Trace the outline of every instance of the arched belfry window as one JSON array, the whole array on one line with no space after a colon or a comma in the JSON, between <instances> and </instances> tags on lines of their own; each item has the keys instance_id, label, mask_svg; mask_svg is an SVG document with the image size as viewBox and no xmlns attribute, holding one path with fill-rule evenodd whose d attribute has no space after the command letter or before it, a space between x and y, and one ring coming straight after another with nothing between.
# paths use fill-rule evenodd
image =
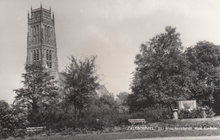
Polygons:
<instances>
[{"instance_id":1,"label":"arched belfry window","mask_svg":"<svg viewBox=\"0 0 220 140\"><path fill-rule=\"evenodd\" d=\"M49 60L49 52L50 51L46 50L46 60Z\"/></svg>"},{"instance_id":2,"label":"arched belfry window","mask_svg":"<svg viewBox=\"0 0 220 140\"><path fill-rule=\"evenodd\" d=\"M36 51L34 49L33 54L33 60L36 60Z\"/></svg>"},{"instance_id":3,"label":"arched belfry window","mask_svg":"<svg viewBox=\"0 0 220 140\"><path fill-rule=\"evenodd\" d=\"M52 60L52 51L50 49L49 54L49 60Z\"/></svg>"},{"instance_id":4,"label":"arched belfry window","mask_svg":"<svg viewBox=\"0 0 220 140\"><path fill-rule=\"evenodd\" d=\"M39 50L36 50L36 60L39 60Z\"/></svg>"},{"instance_id":5,"label":"arched belfry window","mask_svg":"<svg viewBox=\"0 0 220 140\"><path fill-rule=\"evenodd\" d=\"M52 50L46 50L46 54L47 66L50 68L52 68Z\"/></svg>"}]
</instances>

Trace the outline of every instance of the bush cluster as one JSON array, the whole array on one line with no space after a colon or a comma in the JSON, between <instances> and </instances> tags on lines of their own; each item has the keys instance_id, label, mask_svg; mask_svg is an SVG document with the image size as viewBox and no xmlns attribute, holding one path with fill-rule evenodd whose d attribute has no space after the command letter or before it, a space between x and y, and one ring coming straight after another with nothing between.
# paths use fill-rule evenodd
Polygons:
<instances>
[{"instance_id":1,"label":"bush cluster","mask_svg":"<svg viewBox=\"0 0 220 140\"><path fill-rule=\"evenodd\" d=\"M10 136L14 136L15 137L19 136L23 136L23 130L26 126L28 124L27 120L26 115L23 111L15 107L13 107L9 106L7 102L0 100L0 138L6 138Z\"/></svg>"},{"instance_id":2,"label":"bush cluster","mask_svg":"<svg viewBox=\"0 0 220 140\"><path fill-rule=\"evenodd\" d=\"M180 110L178 113L178 115L179 119L183 119L194 118L200 118L204 117L202 115L202 109L200 106L198 109L190 110L192 111L186 110ZM205 108L206 116L206 117L210 118L214 116L215 114L212 109L213 108L207 107Z\"/></svg>"}]
</instances>

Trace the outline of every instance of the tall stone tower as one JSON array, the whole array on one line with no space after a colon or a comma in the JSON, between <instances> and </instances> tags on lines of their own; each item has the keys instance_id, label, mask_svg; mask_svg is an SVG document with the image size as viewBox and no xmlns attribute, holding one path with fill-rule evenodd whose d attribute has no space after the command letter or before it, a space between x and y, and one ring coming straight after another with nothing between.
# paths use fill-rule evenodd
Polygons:
<instances>
[{"instance_id":1,"label":"tall stone tower","mask_svg":"<svg viewBox=\"0 0 220 140\"><path fill-rule=\"evenodd\" d=\"M38 64L40 64L49 70L53 76L57 77L58 75L58 66L57 49L56 44L55 27L55 23L54 14L51 14L51 9L48 10L43 8L41 4L40 8L36 9L31 9L31 16L28 11L28 23L27 44L27 57L26 64L40 63Z\"/></svg>"}]
</instances>

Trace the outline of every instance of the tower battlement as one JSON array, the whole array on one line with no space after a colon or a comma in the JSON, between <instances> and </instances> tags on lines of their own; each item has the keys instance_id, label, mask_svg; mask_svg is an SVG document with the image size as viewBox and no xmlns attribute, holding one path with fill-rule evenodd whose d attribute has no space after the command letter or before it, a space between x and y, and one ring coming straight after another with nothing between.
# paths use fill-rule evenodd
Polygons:
<instances>
[{"instance_id":1,"label":"tower battlement","mask_svg":"<svg viewBox=\"0 0 220 140\"><path fill-rule=\"evenodd\" d=\"M56 42L55 29L55 23L54 14L51 13L51 9L47 9L40 7L41 8L33 9L31 7L31 14L28 13L28 23L27 44L27 58L26 63L29 64L38 63L44 66L45 67L50 71L53 76L57 76L58 74L58 63Z\"/></svg>"},{"instance_id":2,"label":"tower battlement","mask_svg":"<svg viewBox=\"0 0 220 140\"><path fill-rule=\"evenodd\" d=\"M31 8L31 14L28 13L28 24L31 24L39 22L45 22L51 25L54 25L54 14L51 13L51 9L47 10L49 9L41 8L36 8L38 9L34 9L32 10Z\"/></svg>"}]
</instances>

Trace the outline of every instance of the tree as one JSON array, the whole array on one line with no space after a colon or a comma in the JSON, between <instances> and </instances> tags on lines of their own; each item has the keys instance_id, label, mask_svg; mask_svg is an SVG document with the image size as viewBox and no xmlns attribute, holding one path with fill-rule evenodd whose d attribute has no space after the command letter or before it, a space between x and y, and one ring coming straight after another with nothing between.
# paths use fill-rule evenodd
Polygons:
<instances>
[{"instance_id":1,"label":"tree","mask_svg":"<svg viewBox=\"0 0 220 140\"><path fill-rule=\"evenodd\" d=\"M182 44L180 38L180 34L176 33L176 29L171 27L166 27L165 30L167 32L157 35L151 39L146 44L142 44L140 49L140 53L136 55L135 65L137 65L133 80L131 87L133 94L129 96L129 102L136 102L134 103L128 103L133 105L133 109L138 110L153 106L166 106L170 108L174 105L176 101L189 98L189 93L190 75L188 67L188 63L183 54L182 48ZM131 97L134 99L130 99Z\"/></svg>"},{"instance_id":2,"label":"tree","mask_svg":"<svg viewBox=\"0 0 220 140\"><path fill-rule=\"evenodd\" d=\"M120 92L117 96L119 103L119 104L124 105L128 104L126 102L129 95L129 93L125 92Z\"/></svg>"},{"instance_id":3,"label":"tree","mask_svg":"<svg viewBox=\"0 0 220 140\"><path fill-rule=\"evenodd\" d=\"M148 101L139 99L140 97L141 96L134 93L133 94L129 94L127 98L127 102L126 100L128 107L129 105L129 111L131 112L136 111L140 111L141 109L141 111L145 108L147 107L147 103L146 102Z\"/></svg>"},{"instance_id":4,"label":"tree","mask_svg":"<svg viewBox=\"0 0 220 140\"><path fill-rule=\"evenodd\" d=\"M2 100L0 100L0 131L3 131L3 128L12 129L14 129L13 124L11 121L12 119L12 110L9 106L8 103ZM0 136L1 138L1 134Z\"/></svg>"},{"instance_id":5,"label":"tree","mask_svg":"<svg viewBox=\"0 0 220 140\"><path fill-rule=\"evenodd\" d=\"M119 114L119 107L118 103L115 99L113 94L111 93L107 93L109 94L104 94L100 96L96 96L96 98L93 98L92 101L88 107L89 108L84 109L83 113L84 115L83 120L84 126L86 126L89 128L101 129L104 127L110 127L116 125L118 120L117 119L117 118Z\"/></svg>"},{"instance_id":6,"label":"tree","mask_svg":"<svg viewBox=\"0 0 220 140\"><path fill-rule=\"evenodd\" d=\"M25 79L21 82L25 85L22 88L14 90L16 94L14 104L18 105L28 110L28 119L30 123L30 125L36 126L41 125L45 125L46 121L45 119L47 114L46 113L48 109L51 105L52 104L56 103L58 99L58 89L56 81L55 81L53 76L51 76L49 72L45 68L38 64L33 64L31 65L26 65L25 70L26 68L26 73L22 74L22 77Z\"/></svg>"},{"instance_id":7,"label":"tree","mask_svg":"<svg viewBox=\"0 0 220 140\"><path fill-rule=\"evenodd\" d=\"M122 113L127 113L128 111L128 105L127 101L129 94L130 93L125 92L121 92L117 95L117 99L119 106L119 112Z\"/></svg>"},{"instance_id":8,"label":"tree","mask_svg":"<svg viewBox=\"0 0 220 140\"><path fill-rule=\"evenodd\" d=\"M192 97L190 98L195 99L196 99L199 104L204 106L205 105L210 106L208 107L213 107L214 103L218 101L214 100L220 97L218 97L220 82L219 70L220 64L220 47L210 42L204 41L200 41L193 47L188 48L185 52L186 57L190 64L190 69L195 76L194 77L193 83L191 89Z\"/></svg>"},{"instance_id":9,"label":"tree","mask_svg":"<svg viewBox=\"0 0 220 140\"><path fill-rule=\"evenodd\" d=\"M88 107L91 100L89 99L93 98L96 92L95 92L99 85L98 81L98 77L95 72L95 61L96 57L87 58L83 59L78 59L72 56L70 59L70 63L66 68L66 70L63 75L64 75L65 79L65 101L68 105L73 106L75 114L75 120L76 122L81 119L83 110Z\"/></svg>"},{"instance_id":10,"label":"tree","mask_svg":"<svg viewBox=\"0 0 220 140\"><path fill-rule=\"evenodd\" d=\"M24 129L26 127L27 123L26 115L21 111L17 112L19 111L15 108L12 108L12 107L8 105L8 103L2 100L0 100L0 138L3 138L14 135L15 137L15 133L16 129Z\"/></svg>"}]
</instances>

